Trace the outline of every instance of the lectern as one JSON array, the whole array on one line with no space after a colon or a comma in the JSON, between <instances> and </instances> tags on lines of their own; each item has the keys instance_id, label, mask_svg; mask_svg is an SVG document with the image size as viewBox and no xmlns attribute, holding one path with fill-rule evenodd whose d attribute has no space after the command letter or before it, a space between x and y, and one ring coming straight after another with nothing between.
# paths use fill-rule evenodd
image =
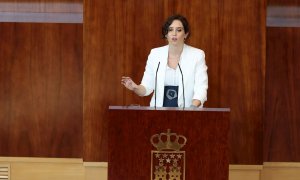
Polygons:
<instances>
[{"instance_id":1,"label":"lectern","mask_svg":"<svg viewBox=\"0 0 300 180\"><path fill-rule=\"evenodd\" d=\"M178 108L160 108L128 106L109 106L108 141L108 180L209 180L228 180L229 167L228 146L228 139L230 111L228 108L204 108L200 109Z\"/></svg>"}]
</instances>

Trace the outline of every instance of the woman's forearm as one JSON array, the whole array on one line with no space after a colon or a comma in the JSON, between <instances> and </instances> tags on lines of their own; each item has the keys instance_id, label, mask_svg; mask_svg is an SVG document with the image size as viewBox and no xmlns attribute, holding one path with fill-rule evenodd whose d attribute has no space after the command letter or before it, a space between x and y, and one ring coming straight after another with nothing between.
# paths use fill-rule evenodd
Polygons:
<instances>
[{"instance_id":1,"label":"woman's forearm","mask_svg":"<svg viewBox=\"0 0 300 180\"><path fill-rule=\"evenodd\" d=\"M144 96L146 94L146 90L144 86L143 85L140 85L136 86L133 90L133 92L137 94L139 96Z\"/></svg>"}]
</instances>

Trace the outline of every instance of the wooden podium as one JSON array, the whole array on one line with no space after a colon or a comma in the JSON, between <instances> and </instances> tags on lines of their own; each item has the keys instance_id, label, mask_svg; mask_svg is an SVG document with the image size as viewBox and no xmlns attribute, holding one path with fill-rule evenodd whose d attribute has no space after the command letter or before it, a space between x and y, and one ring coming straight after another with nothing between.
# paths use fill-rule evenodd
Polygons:
<instances>
[{"instance_id":1,"label":"wooden podium","mask_svg":"<svg viewBox=\"0 0 300 180\"><path fill-rule=\"evenodd\" d=\"M108 143L108 180L152 180L156 180L152 171L152 150L157 150L150 141L152 135L163 133L170 129L172 133L185 136L187 140L185 145L181 150L185 152L185 176L181 175L180 179L189 180L228 180L229 167L228 146L229 118L230 110L226 108L219 109L213 108L205 108L196 110L187 108L183 110L182 108L159 108L155 109L151 107L111 106L109 108ZM166 180L170 179L167 176Z\"/></svg>"}]
</instances>

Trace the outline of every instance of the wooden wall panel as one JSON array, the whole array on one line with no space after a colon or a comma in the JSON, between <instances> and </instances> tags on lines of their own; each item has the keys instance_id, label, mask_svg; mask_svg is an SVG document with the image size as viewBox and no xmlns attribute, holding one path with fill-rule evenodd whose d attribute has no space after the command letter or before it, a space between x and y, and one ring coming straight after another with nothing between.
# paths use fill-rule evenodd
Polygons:
<instances>
[{"instance_id":1,"label":"wooden wall panel","mask_svg":"<svg viewBox=\"0 0 300 180\"><path fill-rule=\"evenodd\" d=\"M63 157L82 157L82 99L83 95L82 90L83 81L82 76L82 25L78 24L58 24L0 23L0 104L0 140L1 144L0 149L0 156Z\"/></svg>"},{"instance_id":2,"label":"wooden wall panel","mask_svg":"<svg viewBox=\"0 0 300 180\"><path fill-rule=\"evenodd\" d=\"M237 1L232 1L224 3L224 14L220 16L219 26L221 37L215 41L220 44L220 56L212 59L211 64L214 64L217 58L219 58L219 65L214 69L212 69L212 73L218 75L218 87L211 90L211 97L219 93L220 97L219 102L221 106L229 107L231 108L230 157L230 164L262 164L262 126L264 106L265 50L265 2L260 0L256 1L248 0L243 2ZM213 44L210 52L213 53Z\"/></svg>"},{"instance_id":3,"label":"wooden wall panel","mask_svg":"<svg viewBox=\"0 0 300 180\"><path fill-rule=\"evenodd\" d=\"M160 38L160 26L156 25L163 20L162 7L163 5L160 0L148 1L137 1L133 0L127 1L109 1L105 0L99 1L93 1L87 0L84 5L85 11L84 38L84 129L84 152L83 156L85 161L107 161L107 132L108 110L108 105L119 105L140 104L147 105L148 101L134 95L121 86L120 80L122 75L130 75L135 81L140 81L144 68L146 59L151 48L165 43ZM102 7L107 7L101 11L97 10Z\"/></svg>"},{"instance_id":4,"label":"wooden wall panel","mask_svg":"<svg viewBox=\"0 0 300 180\"><path fill-rule=\"evenodd\" d=\"M300 47L300 28L267 28L267 55L266 78L266 112L264 126L264 161L281 162L281 161L288 162L300 162L300 145L299 141L300 137L300 101L299 103L300 95L300 74L299 76L300 63L299 59L300 53L299 51Z\"/></svg>"},{"instance_id":5,"label":"wooden wall panel","mask_svg":"<svg viewBox=\"0 0 300 180\"><path fill-rule=\"evenodd\" d=\"M208 97L208 101L205 105L211 107L231 107L231 120L230 143L231 150L230 155L230 163L237 164L262 164L262 129L264 98L264 83L265 51L265 27L265 5L264 1L253 1L251 0L240 2L232 0L225 3L217 1L212 1L204 3L200 1L190 1L188 5L184 3L179 3L175 6L179 13L186 14L193 28L190 44L203 49L206 53L206 59L208 67L209 82Z\"/></svg>"},{"instance_id":6,"label":"wooden wall panel","mask_svg":"<svg viewBox=\"0 0 300 180\"><path fill-rule=\"evenodd\" d=\"M298 101L299 97L299 75L297 74L300 64L298 58L300 54L298 50L300 46L299 40L300 36L299 22L300 22L299 16L300 0L268 0L268 13L274 22L270 23L274 27L267 27L267 41L266 92L266 107L264 125L264 161L272 161L270 162L285 161L298 162L300 159L300 146L299 142L300 136L298 132L300 125L299 120L300 114L298 113L299 105Z\"/></svg>"},{"instance_id":7,"label":"wooden wall panel","mask_svg":"<svg viewBox=\"0 0 300 180\"><path fill-rule=\"evenodd\" d=\"M192 36L187 43L202 49L206 52L206 59L209 69L209 86L207 107L231 107L231 116L230 155L231 163L238 164L262 164L262 123L264 103L265 31L265 1L257 0L249 0L241 2L236 0L231 0L226 2L193 0L185 1L168 0L160 1L156 0L152 2L132 0L121 2L104 0L100 1L86 0L84 4L85 13L84 36L84 113L84 159L90 161L107 161L107 111L108 105L122 105L137 104L148 105L149 99L137 97L120 85L120 76L129 75L138 83L142 77L147 57L151 48L166 44L160 37L161 26L167 16L176 13L181 13L190 20ZM98 11L102 7L107 7L102 11Z\"/></svg>"}]
</instances>

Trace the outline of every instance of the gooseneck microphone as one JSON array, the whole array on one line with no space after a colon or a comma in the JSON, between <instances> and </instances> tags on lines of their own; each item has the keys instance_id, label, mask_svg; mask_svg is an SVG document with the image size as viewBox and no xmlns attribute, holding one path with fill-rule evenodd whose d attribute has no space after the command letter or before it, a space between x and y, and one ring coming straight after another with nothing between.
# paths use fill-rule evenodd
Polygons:
<instances>
[{"instance_id":1,"label":"gooseneck microphone","mask_svg":"<svg viewBox=\"0 0 300 180\"><path fill-rule=\"evenodd\" d=\"M183 110L185 107L185 95L184 86L184 82L182 70L179 63L178 62L178 66L181 73L182 81L183 95Z\"/></svg>"},{"instance_id":2,"label":"gooseneck microphone","mask_svg":"<svg viewBox=\"0 0 300 180\"><path fill-rule=\"evenodd\" d=\"M154 94L155 92L155 106L154 106L156 110L156 96L157 92L156 94L157 86L157 74L159 69L160 63L159 61L157 68L155 78L155 87L154 92L155 90Z\"/></svg>"}]
</instances>

